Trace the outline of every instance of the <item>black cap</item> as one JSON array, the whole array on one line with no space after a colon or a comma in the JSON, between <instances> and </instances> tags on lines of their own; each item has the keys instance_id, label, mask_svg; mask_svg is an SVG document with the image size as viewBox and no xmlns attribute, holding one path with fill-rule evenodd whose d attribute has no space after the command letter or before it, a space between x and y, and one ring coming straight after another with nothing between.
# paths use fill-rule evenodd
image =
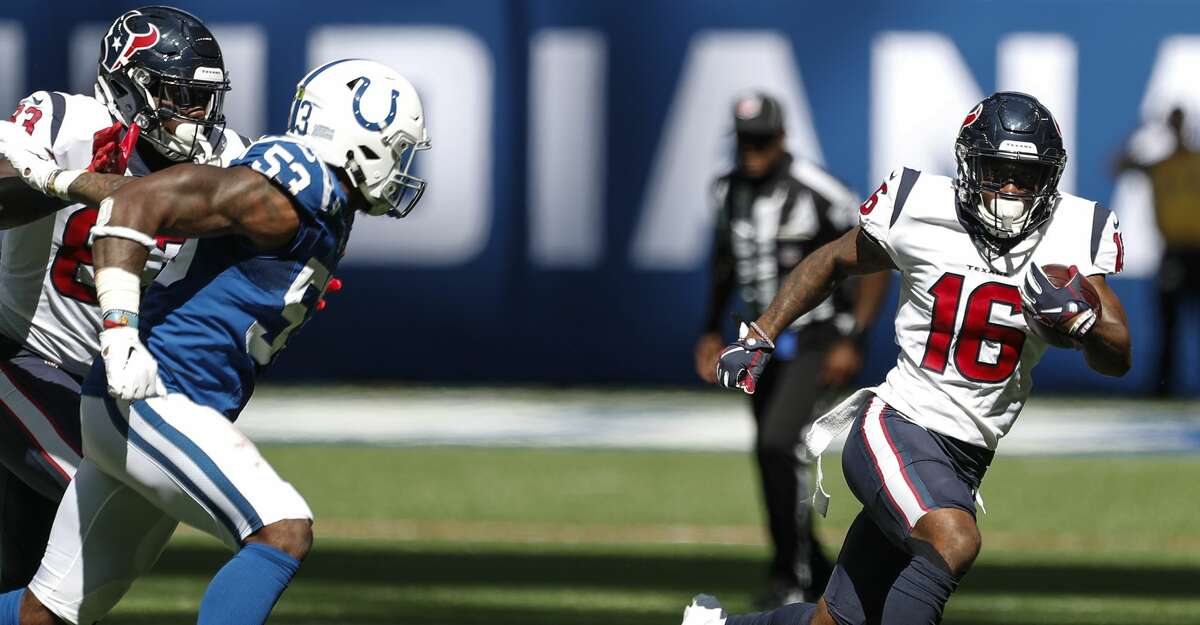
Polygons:
<instances>
[{"instance_id":1,"label":"black cap","mask_svg":"<svg viewBox=\"0 0 1200 625\"><path fill-rule=\"evenodd\" d=\"M784 132L784 128L782 108L775 98L762 92L754 92L739 97L734 105L735 132L740 135L768 137L778 135Z\"/></svg>"}]
</instances>

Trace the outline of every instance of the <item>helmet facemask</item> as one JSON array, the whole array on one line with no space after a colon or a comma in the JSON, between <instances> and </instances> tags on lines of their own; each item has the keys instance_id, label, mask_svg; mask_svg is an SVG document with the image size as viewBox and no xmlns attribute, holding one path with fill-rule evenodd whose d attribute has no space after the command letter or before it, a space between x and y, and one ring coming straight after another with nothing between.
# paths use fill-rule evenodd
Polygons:
<instances>
[{"instance_id":1,"label":"helmet facemask","mask_svg":"<svg viewBox=\"0 0 1200 625\"><path fill-rule=\"evenodd\" d=\"M206 161L210 159L224 129L223 100L229 85L220 48L212 34L195 16L171 7L152 6L128 11L115 20L101 41L96 95L109 109L112 115L126 127L139 126L142 137L165 157L173 161Z\"/></svg>"},{"instance_id":2,"label":"helmet facemask","mask_svg":"<svg viewBox=\"0 0 1200 625\"><path fill-rule=\"evenodd\" d=\"M1064 165L1065 158L1055 159L1017 152L982 151L959 144L956 148L959 173L957 183L960 204L989 237L1001 242L1018 241L1041 226L1051 216L1054 203L1058 196L1057 187Z\"/></svg>"},{"instance_id":3,"label":"helmet facemask","mask_svg":"<svg viewBox=\"0 0 1200 625\"><path fill-rule=\"evenodd\" d=\"M1058 185L1067 161L1061 130L1049 110L1032 96L1017 92L997 92L978 103L964 118L955 143L957 175L954 183L958 213L961 222L985 257L994 258L1009 253L1050 220L1058 200Z\"/></svg>"},{"instance_id":4,"label":"helmet facemask","mask_svg":"<svg viewBox=\"0 0 1200 625\"><path fill-rule=\"evenodd\" d=\"M140 90L146 105L133 121L143 128L143 136L165 156L173 161L208 161L214 153L213 144L218 141L225 124L223 109L224 94L230 89L228 80L215 81L188 79L154 74L144 68L136 67L128 71L135 87Z\"/></svg>"},{"instance_id":5,"label":"helmet facemask","mask_svg":"<svg viewBox=\"0 0 1200 625\"><path fill-rule=\"evenodd\" d=\"M410 173L417 152L431 148L428 139L417 141L403 133L397 133L383 138L383 144L391 150L391 168L381 173L378 161L383 159L369 147L362 145L347 154L347 170L366 199L370 207L366 212L371 215L385 215L396 218L403 218L409 214L421 198L426 188L426 181Z\"/></svg>"}]
</instances>

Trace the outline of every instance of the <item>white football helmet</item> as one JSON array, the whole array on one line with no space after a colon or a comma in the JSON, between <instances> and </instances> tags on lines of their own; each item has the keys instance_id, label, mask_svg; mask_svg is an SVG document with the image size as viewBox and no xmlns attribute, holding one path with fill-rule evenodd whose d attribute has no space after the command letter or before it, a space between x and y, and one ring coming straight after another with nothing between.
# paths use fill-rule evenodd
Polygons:
<instances>
[{"instance_id":1,"label":"white football helmet","mask_svg":"<svg viewBox=\"0 0 1200 625\"><path fill-rule=\"evenodd\" d=\"M290 115L287 134L303 142L326 164L344 170L369 203L368 214L403 217L409 213L423 194L427 182L409 173L416 152L430 148L421 102L413 86L395 70L374 61L354 59L331 62L312 71L298 84Z\"/></svg>"}]
</instances>

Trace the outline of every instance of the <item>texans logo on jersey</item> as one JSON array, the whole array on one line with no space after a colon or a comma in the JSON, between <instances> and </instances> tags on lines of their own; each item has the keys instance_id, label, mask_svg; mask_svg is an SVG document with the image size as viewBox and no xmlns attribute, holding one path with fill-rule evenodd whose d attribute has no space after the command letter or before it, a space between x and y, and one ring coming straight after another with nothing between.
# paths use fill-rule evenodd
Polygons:
<instances>
[{"instance_id":1,"label":"texans logo on jersey","mask_svg":"<svg viewBox=\"0 0 1200 625\"><path fill-rule=\"evenodd\" d=\"M128 63L134 54L139 51L152 48L160 41L160 33L156 25L143 21L139 12L133 11L122 19L115 22L104 38L101 64L109 71L114 71Z\"/></svg>"}]
</instances>

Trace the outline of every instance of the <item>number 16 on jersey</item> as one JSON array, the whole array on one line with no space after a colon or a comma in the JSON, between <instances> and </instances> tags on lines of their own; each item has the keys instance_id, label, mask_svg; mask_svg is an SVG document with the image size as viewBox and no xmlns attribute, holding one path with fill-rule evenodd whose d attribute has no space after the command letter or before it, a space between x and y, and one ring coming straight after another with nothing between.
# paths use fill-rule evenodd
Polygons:
<instances>
[{"instance_id":1,"label":"number 16 on jersey","mask_svg":"<svg viewBox=\"0 0 1200 625\"><path fill-rule=\"evenodd\" d=\"M954 340L959 304L963 294L965 276L946 272L929 290L934 298L931 326L921 367L940 374L944 372L954 343L953 355L955 367L964 378L981 383L996 383L1006 379L1016 370L1027 335L1018 328L994 323L990 320L994 305L1007 306L1014 315L1021 310L1021 299L1017 287L997 282L987 282L978 286L968 295L962 322L958 330L956 344ZM999 345L999 352L992 362L983 356L985 341Z\"/></svg>"}]
</instances>

